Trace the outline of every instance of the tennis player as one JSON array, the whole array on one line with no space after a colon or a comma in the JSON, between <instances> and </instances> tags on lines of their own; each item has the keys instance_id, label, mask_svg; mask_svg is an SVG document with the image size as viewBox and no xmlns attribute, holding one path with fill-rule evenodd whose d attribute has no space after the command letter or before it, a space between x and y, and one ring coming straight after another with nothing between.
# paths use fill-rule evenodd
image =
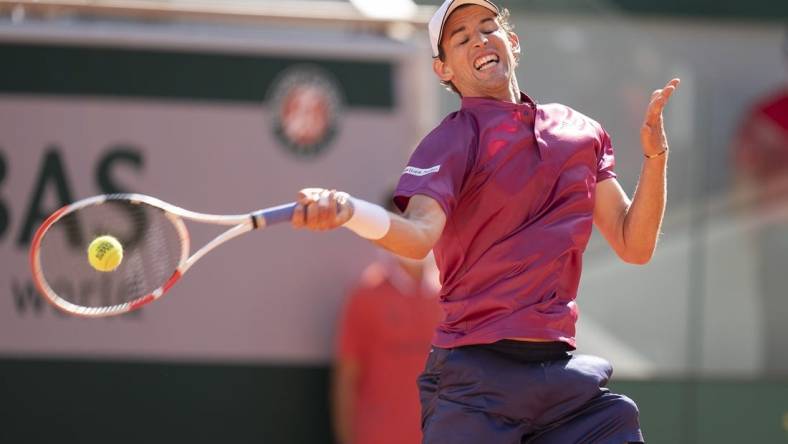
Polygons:
<instances>
[{"instance_id":1,"label":"tennis player","mask_svg":"<svg viewBox=\"0 0 788 444\"><path fill-rule=\"evenodd\" d=\"M571 354L575 347L576 299L583 254L594 223L621 259L629 263L646 264L654 253L665 207L668 148L661 112L680 82L677 78L652 94L641 130L643 160L639 183L631 202L614 174L614 152L609 135L596 121L562 104L538 104L519 89L515 73L521 54L519 39L507 22L508 12L485 0L446 0L428 24L437 77L461 96L461 109L447 116L417 147L400 179L393 198L405 215L393 215L378 206L334 190L312 188L301 190L292 225L321 231L343 226L399 255L421 259L433 248L441 274L441 305L446 316L435 332L432 350L419 381L424 443L611 443L643 442L636 404L627 397L609 392L605 387L613 368L602 358Z\"/></svg>"}]
</instances>

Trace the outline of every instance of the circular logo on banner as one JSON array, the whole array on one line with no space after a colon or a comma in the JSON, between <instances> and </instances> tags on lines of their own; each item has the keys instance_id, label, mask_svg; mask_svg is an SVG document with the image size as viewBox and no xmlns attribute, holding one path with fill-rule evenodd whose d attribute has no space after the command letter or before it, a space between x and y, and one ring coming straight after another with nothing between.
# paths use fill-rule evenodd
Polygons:
<instances>
[{"instance_id":1,"label":"circular logo on banner","mask_svg":"<svg viewBox=\"0 0 788 444\"><path fill-rule=\"evenodd\" d=\"M338 132L338 119L341 108L341 96L338 84L333 79L331 75L318 67L301 65L290 68L282 73L274 82L268 100L272 109L275 134L282 144L291 152L303 157L313 157L325 150Z\"/></svg>"}]
</instances>

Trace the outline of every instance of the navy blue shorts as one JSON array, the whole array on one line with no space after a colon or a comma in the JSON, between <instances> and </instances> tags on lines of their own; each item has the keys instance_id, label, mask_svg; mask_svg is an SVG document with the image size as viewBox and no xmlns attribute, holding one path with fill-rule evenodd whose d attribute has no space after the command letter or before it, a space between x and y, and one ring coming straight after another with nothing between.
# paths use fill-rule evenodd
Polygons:
<instances>
[{"instance_id":1,"label":"navy blue shorts","mask_svg":"<svg viewBox=\"0 0 788 444\"><path fill-rule=\"evenodd\" d=\"M561 343L528 343L513 341L501 341L495 344L467 346L450 349L433 348L418 382L422 409L422 427L425 444L560 444L583 443L621 444L628 442L643 442L636 404L627 397L611 393L605 387L612 373L612 367L605 359L586 355L571 355Z\"/></svg>"}]
</instances>

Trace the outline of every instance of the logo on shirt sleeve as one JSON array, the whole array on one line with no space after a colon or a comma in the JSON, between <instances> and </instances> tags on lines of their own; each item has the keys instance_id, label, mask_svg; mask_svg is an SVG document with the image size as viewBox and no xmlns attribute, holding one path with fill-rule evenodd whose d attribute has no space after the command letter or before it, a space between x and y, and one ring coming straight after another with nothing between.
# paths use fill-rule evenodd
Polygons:
<instances>
[{"instance_id":1,"label":"logo on shirt sleeve","mask_svg":"<svg viewBox=\"0 0 788 444\"><path fill-rule=\"evenodd\" d=\"M439 172L441 164L424 169L411 166L407 166L404 171L403 175L407 174L417 176L423 176L434 173Z\"/></svg>"}]
</instances>

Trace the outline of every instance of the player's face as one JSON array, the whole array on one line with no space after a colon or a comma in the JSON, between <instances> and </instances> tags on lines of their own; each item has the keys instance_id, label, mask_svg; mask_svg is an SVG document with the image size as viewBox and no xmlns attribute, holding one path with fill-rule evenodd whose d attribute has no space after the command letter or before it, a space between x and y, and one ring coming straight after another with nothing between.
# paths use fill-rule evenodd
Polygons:
<instances>
[{"instance_id":1,"label":"player's face","mask_svg":"<svg viewBox=\"0 0 788 444\"><path fill-rule=\"evenodd\" d=\"M444 60L435 59L434 67L436 74L444 81L450 81L464 97L489 97L505 99L509 94L516 65L515 57L519 54L519 41L516 35L502 28L493 12L481 6L472 5L460 8L451 14L444 28L441 44L444 54Z\"/></svg>"}]
</instances>

